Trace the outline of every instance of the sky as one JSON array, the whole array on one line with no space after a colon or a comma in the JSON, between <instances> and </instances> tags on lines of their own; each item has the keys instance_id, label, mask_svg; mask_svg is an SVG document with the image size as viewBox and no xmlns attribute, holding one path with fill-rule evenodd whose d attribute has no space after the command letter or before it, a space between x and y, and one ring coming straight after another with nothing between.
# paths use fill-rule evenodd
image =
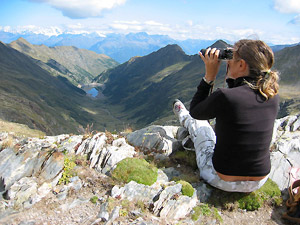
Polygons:
<instances>
[{"instance_id":1,"label":"sky","mask_svg":"<svg viewBox=\"0 0 300 225\"><path fill-rule=\"evenodd\" d=\"M212 40L221 39L233 42L243 38L259 39L274 44L291 44L300 42L300 0L0 0L0 30L10 32L30 31L50 35L58 35L62 33L89 33L96 32L100 35L104 36L109 33L129 33L146 32L152 35L156 34L165 35L178 40L193 39Z\"/></svg>"}]
</instances>

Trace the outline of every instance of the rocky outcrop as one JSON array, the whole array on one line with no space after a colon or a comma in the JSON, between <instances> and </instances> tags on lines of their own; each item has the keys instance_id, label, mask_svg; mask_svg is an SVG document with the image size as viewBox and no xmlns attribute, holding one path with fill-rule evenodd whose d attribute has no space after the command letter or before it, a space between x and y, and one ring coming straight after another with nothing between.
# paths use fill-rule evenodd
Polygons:
<instances>
[{"instance_id":1,"label":"rocky outcrop","mask_svg":"<svg viewBox=\"0 0 300 225\"><path fill-rule=\"evenodd\" d=\"M273 138L271 148L271 160L272 166L270 176L271 179L276 182L281 190L288 188L292 181L300 178L300 119L299 115L297 116L289 116L276 120L274 127ZM297 168L299 170L297 173Z\"/></svg>"},{"instance_id":2,"label":"rocky outcrop","mask_svg":"<svg viewBox=\"0 0 300 225\"><path fill-rule=\"evenodd\" d=\"M17 210L28 209L47 196L55 194L56 198L62 201L66 198L71 190L79 191L88 184L80 178L69 171L75 166L80 172L82 166L81 157L85 159L89 168L104 176L109 176L119 162L127 157L145 157L150 155L160 159L168 159L172 153L182 148L181 142L188 134L184 128L176 126L157 126L153 125L122 136L113 135L108 132L100 132L90 136L78 135L71 135L47 136L43 138L19 138L7 133L0 133L0 217L4 218ZM108 199L111 198L133 202L142 202L150 209L157 221L174 221L187 219L186 223L191 223L190 219L186 218L193 210L197 203L206 201L212 192L204 182L193 183L194 193L191 197L182 194L182 185L171 180L174 177L180 176L180 172L174 167L168 167L158 171L158 179L153 185L149 186L132 181L124 185L114 185L101 201L100 210L94 224L100 221L104 221L108 224L113 222L123 211L122 207L116 205L112 211L108 211ZM290 173L294 168L300 168L299 162L300 154L300 116L289 116L275 121L271 151L272 169L269 177L277 183L281 190L285 190L289 186L291 177ZM60 209L65 211L89 201L89 199L75 199L72 203L60 205ZM144 221L138 216L142 212L129 212L135 215L136 223ZM58 189L59 184L66 182L63 186ZM73 157L73 166L69 161ZM90 179L90 183L95 182Z\"/></svg>"},{"instance_id":3,"label":"rocky outcrop","mask_svg":"<svg viewBox=\"0 0 300 225\"><path fill-rule=\"evenodd\" d=\"M72 189L76 191L80 190L84 184L77 176L68 178L66 174L71 165L65 163L72 157L83 157L87 159L89 168L93 169L100 173L109 175L110 173L122 159L139 155L144 155L144 151L136 151L136 148L140 148L149 153L150 150L157 149L156 153L159 155L169 155L172 151L173 142L176 142L174 135L179 127L169 127L153 126L128 135L135 146L129 145L124 137L102 132L86 137L81 135L69 136L71 135L48 136L41 139L37 138L30 138L18 139L6 133L0 134L0 173L2 184L0 201L2 202L0 209L0 216L3 217L10 215L9 209L20 210L26 209L31 207L50 193L56 193L57 199L62 200L66 199L68 192ZM184 196L181 192L181 185L174 182L170 182L168 177L162 170L158 170L158 180L151 186L140 184L132 181L124 186L114 186L111 191L111 197L121 199L127 199L131 201L142 201L149 207L155 205L154 215L170 220L183 218L191 212L192 208L196 205L197 199L196 190L193 197ZM109 216L105 211L99 213L104 219L112 222L120 210L116 207ZM68 185L67 183L57 191L57 187L61 178L68 179ZM61 205L64 210L70 209L71 205ZM14 140L8 145L8 139ZM169 193L173 189L177 190ZM175 200L174 195L177 196Z\"/></svg>"}]
</instances>

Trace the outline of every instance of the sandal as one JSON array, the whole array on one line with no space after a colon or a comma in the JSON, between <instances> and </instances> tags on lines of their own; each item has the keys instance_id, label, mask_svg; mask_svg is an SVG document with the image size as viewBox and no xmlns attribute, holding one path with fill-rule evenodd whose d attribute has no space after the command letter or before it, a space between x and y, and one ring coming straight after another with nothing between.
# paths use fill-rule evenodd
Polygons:
<instances>
[{"instance_id":1,"label":"sandal","mask_svg":"<svg viewBox=\"0 0 300 225\"><path fill-rule=\"evenodd\" d=\"M290 198L286 201L286 206L289 208L295 206L299 203L300 197L300 180L296 180L290 187L289 190L288 188Z\"/></svg>"},{"instance_id":2,"label":"sandal","mask_svg":"<svg viewBox=\"0 0 300 225\"><path fill-rule=\"evenodd\" d=\"M300 223L300 180L296 180L290 187L289 190L289 194L290 198L286 201L286 205L288 209L288 212L283 214L283 216L282 217L289 220L290 221Z\"/></svg>"}]
</instances>

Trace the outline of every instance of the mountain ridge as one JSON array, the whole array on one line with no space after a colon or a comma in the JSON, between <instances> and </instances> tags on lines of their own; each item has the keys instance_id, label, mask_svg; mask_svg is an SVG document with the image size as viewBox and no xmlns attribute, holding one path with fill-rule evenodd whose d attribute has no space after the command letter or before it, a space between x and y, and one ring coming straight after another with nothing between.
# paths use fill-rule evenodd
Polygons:
<instances>
[{"instance_id":1,"label":"mountain ridge","mask_svg":"<svg viewBox=\"0 0 300 225\"><path fill-rule=\"evenodd\" d=\"M41 61L51 67L44 66L45 69L51 72L57 68L57 66L64 67L65 73L59 70L59 75L62 75L68 78L75 84L83 84L90 83L98 74L107 69L119 64L109 57L103 54L98 54L92 51L84 49L80 49L76 47L72 46L62 46L48 47L45 45L33 45L23 38L22 37L17 40L10 43L9 46L31 57ZM53 63L57 65L53 69Z\"/></svg>"}]
</instances>

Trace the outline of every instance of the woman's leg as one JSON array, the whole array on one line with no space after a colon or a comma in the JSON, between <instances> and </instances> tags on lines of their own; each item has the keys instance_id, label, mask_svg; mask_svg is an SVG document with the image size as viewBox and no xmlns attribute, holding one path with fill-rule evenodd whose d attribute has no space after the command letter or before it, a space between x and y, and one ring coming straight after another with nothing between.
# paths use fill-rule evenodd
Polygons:
<instances>
[{"instance_id":1,"label":"woman's leg","mask_svg":"<svg viewBox=\"0 0 300 225\"><path fill-rule=\"evenodd\" d=\"M213 166L212 162L212 158L216 141L216 137L214 132L212 128L207 121L193 119L181 101L176 100L173 105L173 110L176 116L177 115L181 125L188 129L191 138L194 143L195 148L197 165L200 171L200 176L207 182L211 185L217 188L225 191L234 192L251 192L259 188L266 182L267 178L260 181L244 181L228 182L221 179L217 174Z\"/></svg>"}]
</instances>

